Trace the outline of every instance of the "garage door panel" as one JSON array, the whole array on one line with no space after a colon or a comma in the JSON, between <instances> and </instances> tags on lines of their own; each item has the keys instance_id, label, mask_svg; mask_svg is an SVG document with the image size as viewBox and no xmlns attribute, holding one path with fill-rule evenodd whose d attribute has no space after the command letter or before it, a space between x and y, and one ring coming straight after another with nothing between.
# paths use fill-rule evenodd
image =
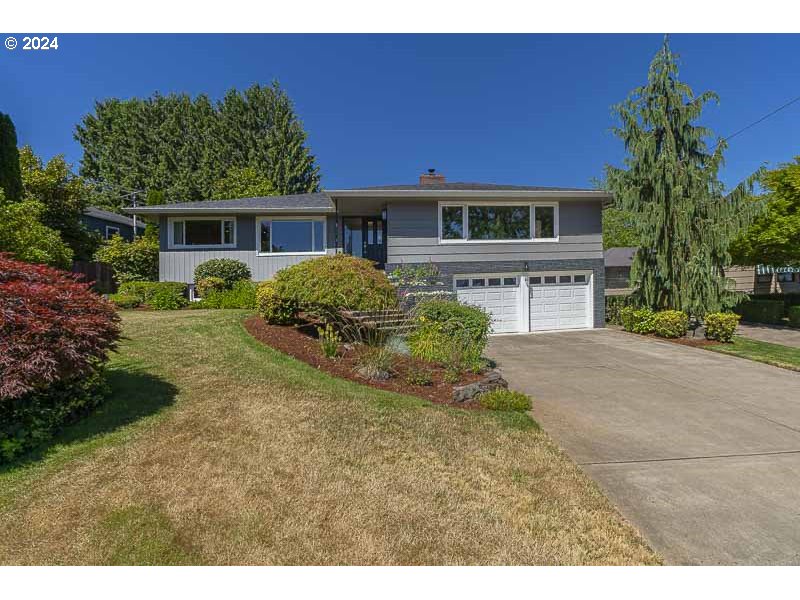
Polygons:
<instances>
[{"instance_id":1,"label":"garage door panel","mask_svg":"<svg viewBox=\"0 0 800 600\"><path fill-rule=\"evenodd\" d=\"M465 289L460 288L456 290L458 300L464 303L475 305L486 311L491 318L493 332L498 333L516 332L521 330L519 319L521 297L519 280L514 278L514 285L497 286L479 290L473 288ZM503 281L501 275L488 275L481 278L471 277L469 281L481 280L493 284Z\"/></svg>"},{"instance_id":2,"label":"garage door panel","mask_svg":"<svg viewBox=\"0 0 800 600\"><path fill-rule=\"evenodd\" d=\"M529 327L531 331L584 328L590 326L590 307L589 288L587 278L582 281L574 282L572 275L559 275L557 284L531 284L529 290ZM542 275L537 278L541 282L546 280Z\"/></svg>"}]
</instances>

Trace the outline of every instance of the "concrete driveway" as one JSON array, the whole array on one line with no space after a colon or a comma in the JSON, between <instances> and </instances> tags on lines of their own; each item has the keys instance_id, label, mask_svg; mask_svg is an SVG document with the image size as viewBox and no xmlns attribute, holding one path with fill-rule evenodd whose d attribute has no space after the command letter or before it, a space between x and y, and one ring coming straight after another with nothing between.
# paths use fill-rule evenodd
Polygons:
<instances>
[{"instance_id":1,"label":"concrete driveway","mask_svg":"<svg viewBox=\"0 0 800 600\"><path fill-rule=\"evenodd\" d=\"M493 337L487 353L498 362L511 387L532 395L535 417L578 463L597 481L624 515L635 524L670 564L800 564L800 373L702 350L609 330L597 330Z\"/></svg>"}]
</instances>

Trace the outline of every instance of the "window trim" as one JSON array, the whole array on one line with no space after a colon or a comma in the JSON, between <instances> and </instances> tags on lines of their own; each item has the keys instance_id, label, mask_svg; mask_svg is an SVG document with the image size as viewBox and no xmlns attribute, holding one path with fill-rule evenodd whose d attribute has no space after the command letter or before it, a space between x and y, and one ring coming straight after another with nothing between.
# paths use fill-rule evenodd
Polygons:
<instances>
[{"instance_id":1,"label":"window trim","mask_svg":"<svg viewBox=\"0 0 800 600\"><path fill-rule=\"evenodd\" d=\"M328 247L327 238L327 220L326 216L308 216L304 215L294 216L283 216L263 215L255 217L255 231L256 255L260 257L293 256L318 256L327 254ZM318 221L322 223L323 239L322 238L323 249L319 250L298 252L282 252L262 251L261 246L261 237L260 235L261 223L265 221Z\"/></svg>"},{"instance_id":2,"label":"window trim","mask_svg":"<svg viewBox=\"0 0 800 600\"><path fill-rule=\"evenodd\" d=\"M559 223L560 203L556 201L540 201L532 202L508 200L504 201L497 200L487 201L439 201L437 207L437 217L438 243L443 245L448 244L517 244L559 242ZM491 240L469 239L468 206L528 206L530 211L530 226L529 237L524 239ZM462 239L443 239L443 208L449 206L462 206L462 229L466 237ZM554 238L535 238L535 207L554 207Z\"/></svg>"},{"instance_id":3,"label":"window trim","mask_svg":"<svg viewBox=\"0 0 800 600\"><path fill-rule=\"evenodd\" d=\"M105 239L108 240L114 235L114 233L121 236L121 228L116 226L106 225L105 228ZM113 230L115 232L110 235L109 234L109 230Z\"/></svg>"},{"instance_id":4,"label":"window trim","mask_svg":"<svg viewBox=\"0 0 800 600\"><path fill-rule=\"evenodd\" d=\"M237 218L233 216L177 216L168 218L168 249L206 249L237 248L238 226ZM220 230L220 243L224 238L224 226L221 222L228 221L233 222L233 242L228 244L205 244L201 245L185 244L174 244L174 222L183 222L184 240L185 243L185 221L198 221L202 220L220 221L221 225Z\"/></svg>"}]
</instances>

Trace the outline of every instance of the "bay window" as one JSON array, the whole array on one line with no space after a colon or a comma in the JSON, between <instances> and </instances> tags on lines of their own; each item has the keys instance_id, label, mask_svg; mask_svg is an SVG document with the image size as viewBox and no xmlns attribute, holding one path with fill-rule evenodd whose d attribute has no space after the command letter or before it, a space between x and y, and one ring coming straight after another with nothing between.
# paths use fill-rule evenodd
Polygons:
<instances>
[{"instance_id":1,"label":"bay window","mask_svg":"<svg viewBox=\"0 0 800 600\"><path fill-rule=\"evenodd\" d=\"M169 232L170 240L170 247L234 247L236 243L235 225L236 221L232 218L196 218L189 219L172 219Z\"/></svg>"},{"instance_id":2,"label":"bay window","mask_svg":"<svg viewBox=\"0 0 800 600\"><path fill-rule=\"evenodd\" d=\"M453 203L448 202L439 204L439 230L441 242L493 242L558 241L558 205L554 203L498 203L476 202Z\"/></svg>"},{"instance_id":3,"label":"bay window","mask_svg":"<svg viewBox=\"0 0 800 600\"><path fill-rule=\"evenodd\" d=\"M325 218L299 218L295 219L285 218L265 218L257 219L257 230L258 250L259 254L277 254L281 253L308 254L324 253L326 245L325 240Z\"/></svg>"}]
</instances>

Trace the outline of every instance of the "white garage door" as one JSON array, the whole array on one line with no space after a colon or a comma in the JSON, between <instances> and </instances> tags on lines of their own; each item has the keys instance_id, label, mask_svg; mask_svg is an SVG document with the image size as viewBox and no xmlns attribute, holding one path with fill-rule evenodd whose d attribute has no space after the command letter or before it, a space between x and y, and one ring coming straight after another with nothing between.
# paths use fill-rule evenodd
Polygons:
<instances>
[{"instance_id":1,"label":"white garage door","mask_svg":"<svg viewBox=\"0 0 800 600\"><path fill-rule=\"evenodd\" d=\"M482 276L456 277L455 283L457 297L460 302L477 306L482 308L492 316L492 333L504 333L520 331L520 277L495 276Z\"/></svg>"},{"instance_id":2,"label":"white garage door","mask_svg":"<svg viewBox=\"0 0 800 600\"><path fill-rule=\"evenodd\" d=\"M534 275L528 278L530 305L530 331L536 331L566 329L585 328L591 327L591 300L589 292L589 277L585 274L562 274L546 275Z\"/></svg>"}]
</instances>

